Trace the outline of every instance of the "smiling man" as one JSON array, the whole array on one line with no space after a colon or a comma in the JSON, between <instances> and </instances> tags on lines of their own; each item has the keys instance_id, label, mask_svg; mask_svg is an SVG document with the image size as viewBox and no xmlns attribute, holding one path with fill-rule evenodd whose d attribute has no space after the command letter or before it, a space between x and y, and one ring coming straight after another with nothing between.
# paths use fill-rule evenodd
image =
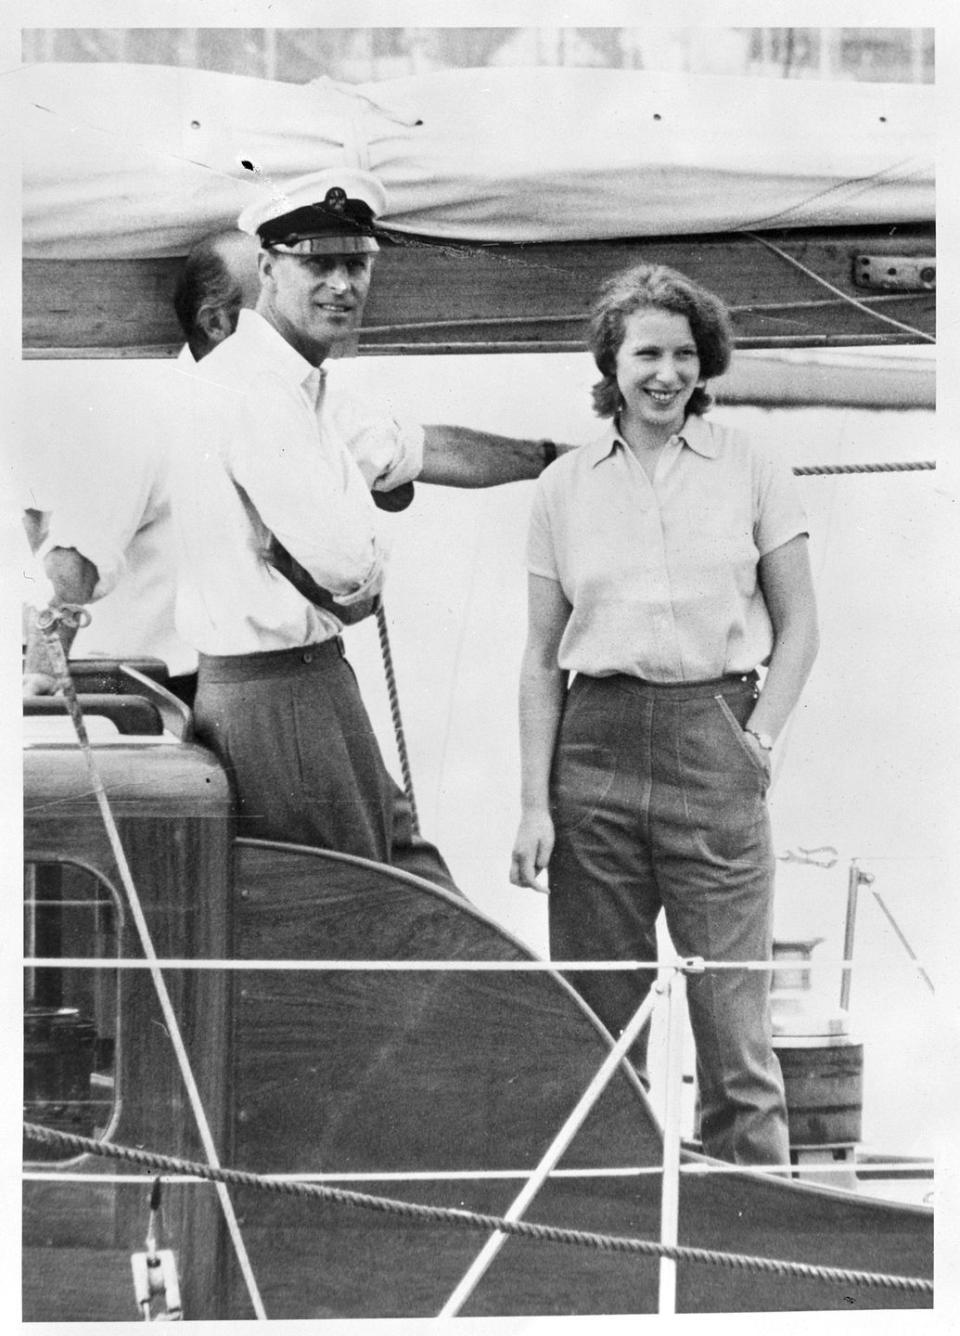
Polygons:
<instances>
[{"instance_id":1,"label":"smiling man","mask_svg":"<svg viewBox=\"0 0 960 1336\"><path fill-rule=\"evenodd\" d=\"M404 423L343 392L321 364L356 333L378 248L373 225L386 200L378 179L360 170L333 169L301 178L244 211L238 226L259 237L260 296L255 309L241 312L237 331L196 368L190 412L192 445L181 452L175 472L174 510L181 553L177 624L201 657L195 712L197 736L219 755L233 780L242 834L317 845L393 864L455 890L438 850L413 833L405 796L387 772L339 635L352 610L378 596L384 579L385 553L372 492L388 494L418 479L459 485L487 485L537 475L557 450L548 443L500 437L465 428ZM305 580L329 592L333 600L312 598ZM301 581L276 557L278 549L291 557Z\"/></svg>"}]
</instances>

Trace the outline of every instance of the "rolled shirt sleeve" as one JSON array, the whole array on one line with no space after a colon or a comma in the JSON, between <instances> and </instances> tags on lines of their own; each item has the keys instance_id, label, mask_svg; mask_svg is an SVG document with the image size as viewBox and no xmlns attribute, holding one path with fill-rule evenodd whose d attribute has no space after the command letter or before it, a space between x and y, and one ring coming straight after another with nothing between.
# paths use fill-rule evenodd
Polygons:
<instances>
[{"instance_id":1,"label":"rolled shirt sleeve","mask_svg":"<svg viewBox=\"0 0 960 1336\"><path fill-rule=\"evenodd\" d=\"M126 437L120 442L105 432L103 440L86 456L84 474L75 478L71 487L62 487L51 512L47 534L37 553L41 561L55 548L74 549L95 566L98 578L92 597L97 601L115 588L126 567L126 552L139 529L151 521L163 501L164 467L159 455L148 456Z\"/></svg>"},{"instance_id":2,"label":"rolled shirt sleeve","mask_svg":"<svg viewBox=\"0 0 960 1336\"><path fill-rule=\"evenodd\" d=\"M328 373L323 406L323 417L331 433L341 440L355 460L369 490L390 491L418 477L423 467L424 433L422 425L403 413L397 413L388 401L371 391L370 386L363 382L352 388L342 373L344 368L335 365Z\"/></svg>"}]
</instances>

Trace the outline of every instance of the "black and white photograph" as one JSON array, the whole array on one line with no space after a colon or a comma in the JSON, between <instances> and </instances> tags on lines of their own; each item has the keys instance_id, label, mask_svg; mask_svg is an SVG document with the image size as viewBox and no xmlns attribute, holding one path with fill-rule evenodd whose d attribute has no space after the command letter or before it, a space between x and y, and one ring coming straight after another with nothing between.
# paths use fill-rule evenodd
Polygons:
<instances>
[{"instance_id":1,"label":"black and white photograph","mask_svg":"<svg viewBox=\"0 0 960 1336\"><path fill-rule=\"evenodd\" d=\"M952 131L958 31L941 5L582 4L94 3L48 0L4 17L2 98L14 151L4 207L3 492L4 797L10 1238L0 1309L23 1332L120 1331L149 1322L264 1322L343 1334L627 1332L659 1320L718 1331L940 1332L957 1309L957 791L957 403Z\"/></svg>"}]
</instances>

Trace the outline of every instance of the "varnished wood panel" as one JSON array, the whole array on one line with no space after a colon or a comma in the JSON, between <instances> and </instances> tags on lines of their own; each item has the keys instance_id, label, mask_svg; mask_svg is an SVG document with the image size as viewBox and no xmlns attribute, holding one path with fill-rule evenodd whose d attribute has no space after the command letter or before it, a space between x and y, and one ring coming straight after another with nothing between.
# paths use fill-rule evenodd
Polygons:
<instances>
[{"instance_id":1,"label":"varnished wood panel","mask_svg":"<svg viewBox=\"0 0 960 1336\"><path fill-rule=\"evenodd\" d=\"M231 951L227 903L231 840L229 795L223 773L208 754L193 747L125 745L96 749L96 759L157 954L161 957L223 957ZM73 1318L94 1320L126 1306L126 1317L136 1319L128 1253L143 1250L151 1174L145 1169L142 1187L98 1184L99 1173L137 1172L131 1165L85 1155L70 1161L70 1169L90 1176L90 1186L30 1180L24 1184L24 1294L30 1320L57 1320L65 1293L72 1296ZM116 1083L119 1111L109 1134L113 1141L195 1159L205 1158L167 1028L149 973L133 969L120 973ZM40 861L64 859L87 867L114 888L120 908L121 954L134 958L144 956L79 749L43 745L25 751L25 858ZM226 1160L228 1088L224 1070L228 1035L228 982L220 973L170 971L164 977L215 1140ZM218 1315L222 1277L220 1210L210 1185L164 1188L162 1245L174 1248L182 1258L185 1309L194 1317ZM121 1288L104 1295L91 1278L110 1274ZM104 1251L91 1264L85 1251L96 1245ZM117 1249L127 1260L118 1273L114 1258Z\"/></svg>"},{"instance_id":2,"label":"varnished wood panel","mask_svg":"<svg viewBox=\"0 0 960 1336\"><path fill-rule=\"evenodd\" d=\"M838 343L916 342L935 333L934 293L880 294L859 289L852 280L858 254L934 257L933 227L892 228L816 229L767 234L770 240L846 295L909 327L899 330L852 306L747 234L499 246L450 245L412 237L384 243L365 314L359 349L370 353L551 350L583 347L586 314L601 280L628 264L645 261L669 264L719 293L733 308L740 346L799 346ZM176 354L183 342L170 302L181 261L167 258L135 260L25 260L23 274L23 344L29 354L51 356L160 356Z\"/></svg>"},{"instance_id":3,"label":"varnished wood panel","mask_svg":"<svg viewBox=\"0 0 960 1336\"><path fill-rule=\"evenodd\" d=\"M160 954L241 958L252 968L238 973L169 974L172 995L225 1163L261 1172L371 1172L434 1169L452 1173L444 1183L368 1182L364 1190L403 1199L502 1212L520 1188L519 1180L472 1180L466 1171L489 1168L531 1171L612 1043L561 978L551 973L272 971L255 966L271 960L524 960L528 951L459 899L417 880L346 856L242 840L231 860L225 780L210 756L193 747L100 749L105 784L117 801L121 833ZM234 1194L246 1245L270 1318L431 1316L482 1246L483 1234L246 1190ZM924 1275L932 1272L932 1214L788 1184L728 1176L682 1180L680 1242L830 1265ZM31 1320L110 1319L130 1312L128 1253L142 1248L149 1173L141 1188L26 1183L25 1300ZM465 1315L643 1313L656 1308L656 1262L539 1242L510 1240L470 1300ZM137 972L123 978L120 1076L125 1101L114 1139L194 1158L201 1154L148 977ZM50 747L28 752L26 847L29 858L76 858L116 884L115 871L77 751ZM167 1187L164 1226L180 1257L187 1317L250 1318L250 1305L209 1184ZM679 1308L691 1312L927 1307L918 1296L685 1264L679 1268ZM653 1239L659 1230L659 1173L635 1178L556 1179L545 1186L527 1213L530 1220ZM635 1075L624 1065L562 1161L563 1167L656 1166L661 1140ZM123 949L138 955L127 924ZM81 1162L93 1180L101 1164Z\"/></svg>"},{"instance_id":4,"label":"varnished wood panel","mask_svg":"<svg viewBox=\"0 0 960 1336\"><path fill-rule=\"evenodd\" d=\"M612 1043L556 974L457 972L251 972L236 979L234 1047L237 1164L259 1172L382 1173L428 1169L452 1173L447 1183L364 1183L362 1191L408 1200L502 1213L520 1189L521 1181L471 1180L463 1170L533 1169ZM241 840L238 850L236 949L240 958L306 960L527 959L527 951L455 898L424 883L342 856ZM440 1225L249 1191L238 1197L247 1241L271 1318L434 1316L480 1248L485 1236ZM681 1242L838 1265L929 1275L932 1264L931 1214L837 1199L814 1190L728 1177L683 1181ZM511 1240L469 1302L464 1315L652 1313L657 1305L656 1262L537 1242ZM659 1173L634 1178L557 1179L545 1185L528 1212L528 1219L601 1232L656 1239L659 1233ZM657 1166L661 1139L634 1075L624 1066L562 1160L563 1167ZM798 1307L850 1309L849 1287L761 1278L727 1269L683 1266L680 1307L697 1313ZM856 1307L924 1306L914 1296L857 1290ZM231 1315L249 1315L232 1262Z\"/></svg>"}]
</instances>

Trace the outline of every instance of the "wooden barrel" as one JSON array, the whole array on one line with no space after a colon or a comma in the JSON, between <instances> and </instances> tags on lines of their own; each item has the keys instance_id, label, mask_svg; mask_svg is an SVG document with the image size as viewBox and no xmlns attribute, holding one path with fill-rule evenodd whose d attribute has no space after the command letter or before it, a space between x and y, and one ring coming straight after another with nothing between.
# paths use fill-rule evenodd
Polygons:
<instances>
[{"instance_id":1,"label":"wooden barrel","mask_svg":"<svg viewBox=\"0 0 960 1336\"><path fill-rule=\"evenodd\" d=\"M856 1144L862 1135L863 1069L863 1045L845 1040L839 1042L816 1038L790 1039L778 1038L774 1043L784 1076L790 1141L792 1149Z\"/></svg>"}]
</instances>

